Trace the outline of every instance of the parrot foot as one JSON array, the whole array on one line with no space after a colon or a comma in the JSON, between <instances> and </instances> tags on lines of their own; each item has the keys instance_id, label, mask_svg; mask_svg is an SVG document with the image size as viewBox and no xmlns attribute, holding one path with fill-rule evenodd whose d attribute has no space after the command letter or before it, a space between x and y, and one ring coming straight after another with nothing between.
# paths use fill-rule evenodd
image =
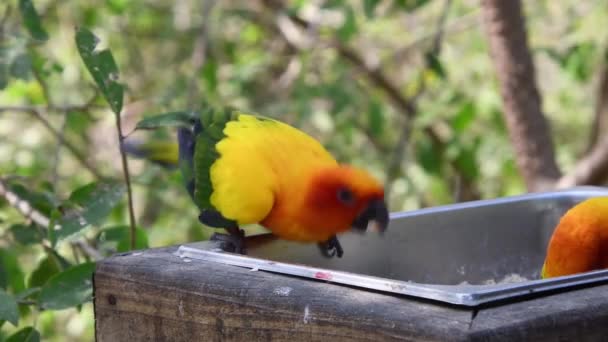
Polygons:
<instances>
[{"instance_id":1,"label":"parrot foot","mask_svg":"<svg viewBox=\"0 0 608 342\"><path fill-rule=\"evenodd\" d=\"M335 235L325 242L319 243L318 245L320 249L323 256L329 258L336 256L340 259L343 255L343 249L339 241Z\"/></svg>"},{"instance_id":2,"label":"parrot foot","mask_svg":"<svg viewBox=\"0 0 608 342\"><path fill-rule=\"evenodd\" d=\"M245 234L243 230L238 228L232 228L227 230L229 234L215 233L210 237L210 241L217 241L222 243L221 249L225 251L233 253L242 254L246 254L245 241Z\"/></svg>"}]
</instances>

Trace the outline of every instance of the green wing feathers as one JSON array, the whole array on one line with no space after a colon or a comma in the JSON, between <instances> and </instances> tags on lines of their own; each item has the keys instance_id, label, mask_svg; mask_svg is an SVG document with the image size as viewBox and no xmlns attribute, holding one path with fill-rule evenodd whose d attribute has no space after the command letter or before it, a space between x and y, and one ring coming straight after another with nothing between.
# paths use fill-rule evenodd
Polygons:
<instances>
[{"instance_id":1,"label":"green wing feathers","mask_svg":"<svg viewBox=\"0 0 608 342\"><path fill-rule=\"evenodd\" d=\"M208 109L201 114L200 119L201 132L197 132L195 136L195 145L193 162L194 184L194 201L200 209L215 209L211 203L210 198L213 191L210 174L211 166L220 156L216 149L216 144L225 137L223 131L227 123L236 118L237 112L229 109L220 110Z\"/></svg>"},{"instance_id":2,"label":"green wing feathers","mask_svg":"<svg viewBox=\"0 0 608 342\"><path fill-rule=\"evenodd\" d=\"M183 118L178 121L171 117L174 113L167 114L166 120L162 114L146 120L159 127L159 123L170 122L173 127L177 126L177 144L173 142L169 144L164 143L129 144L125 150L136 157L143 157L162 164L173 166L178 165L184 180L184 184L193 201L201 211L201 222L213 226L223 225L235 222L225 218L223 213L211 201L211 197L214 192L211 175L212 167L220 157L217 147L219 142L226 138L225 131L226 126L229 122L237 120L238 116L243 113L233 109L217 109L209 107L198 114ZM254 116L260 122L275 121L266 117ZM204 217L209 217L210 222L205 222ZM245 170L252 165L247 165Z\"/></svg>"}]
</instances>

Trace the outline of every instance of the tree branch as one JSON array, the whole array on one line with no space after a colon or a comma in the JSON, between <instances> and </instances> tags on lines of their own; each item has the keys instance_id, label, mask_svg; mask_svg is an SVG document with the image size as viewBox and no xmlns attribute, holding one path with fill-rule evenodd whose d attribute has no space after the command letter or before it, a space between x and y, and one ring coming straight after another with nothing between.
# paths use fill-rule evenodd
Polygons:
<instances>
[{"instance_id":1,"label":"tree branch","mask_svg":"<svg viewBox=\"0 0 608 342\"><path fill-rule=\"evenodd\" d=\"M602 133L608 132L608 48L606 48L604 52L600 73L600 77L596 93L593 122L591 128L590 139L585 153L590 153L599 141Z\"/></svg>"},{"instance_id":2,"label":"tree branch","mask_svg":"<svg viewBox=\"0 0 608 342\"><path fill-rule=\"evenodd\" d=\"M403 123L402 131L392 154L393 155L389 163L388 170L387 185L394 180L394 177L401 168L401 164L406 157L406 147L411 135L412 126L411 121L417 110L417 104L418 100L426 91L427 84L426 77L419 78L417 93L409 100L410 113L409 111L407 120ZM427 53L436 56L440 54L445 25L452 2L452 0L446 0L438 19L433 41ZM428 135L433 137L434 141L441 141L430 126L426 130ZM386 196L390 196L390 187L386 185ZM424 68L429 68L428 63Z\"/></svg>"},{"instance_id":3,"label":"tree branch","mask_svg":"<svg viewBox=\"0 0 608 342\"><path fill-rule=\"evenodd\" d=\"M420 80L417 94L410 99L402 93L399 86L392 81L380 68L374 68L368 65L360 54L353 49L345 45L337 39L331 39L320 43L317 36L315 40L308 37L303 41L307 44L314 40L318 44L323 44L334 47L340 56L352 65L372 84L378 88L384 93L398 113L404 116L403 130L393 154L404 152L406 143L410 136L409 132L412 119L417 115L417 99L425 92L426 82L424 78ZM437 23L437 28L433 35L433 42L428 52L439 54L444 33L447 17L452 0L446 0ZM282 13L284 18L291 21L296 25L310 33L309 29L313 24L295 15L286 13L280 0L262 0L266 7L276 12ZM443 142L432 126L424 127L424 133L435 143L439 146L443 146ZM405 153L391 160L388 173L395 173L390 170L400 165ZM299 46L293 42L294 38L286 37L284 31L279 28L288 44L299 50ZM388 195L389 186L385 191ZM453 165L454 169L458 170L457 166ZM294 37L298 35L294 33Z\"/></svg>"},{"instance_id":4,"label":"tree branch","mask_svg":"<svg viewBox=\"0 0 608 342\"><path fill-rule=\"evenodd\" d=\"M529 191L538 191L552 187L555 181L561 176L555 158L549 127L541 108L541 98L536 86L535 69L527 41L527 35L522 10L521 0L504 1L500 0L482 0L482 11L490 47L490 51L496 71L503 101L504 111L503 115L506 121L511 141L514 147L514 155Z\"/></svg>"},{"instance_id":5,"label":"tree branch","mask_svg":"<svg viewBox=\"0 0 608 342\"><path fill-rule=\"evenodd\" d=\"M31 205L28 201L24 200L10 190L8 186L4 183L3 179L0 179L0 196L2 197L25 218L32 221L38 225L47 229L53 229L49 227L51 220L31 206ZM73 242L74 244L78 246L90 257L95 260L101 260L103 257L96 249L91 246L83 239L80 239Z\"/></svg>"},{"instance_id":6,"label":"tree branch","mask_svg":"<svg viewBox=\"0 0 608 342\"><path fill-rule=\"evenodd\" d=\"M415 39L404 46L396 49L393 54L383 60L380 64L380 68L388 65L391 63L398 65L410 55L414 51L419 50L430 40L435 40L438 32L434 31ZM460 17L453 20L449 24L445 23L442 35L448 33L451 35L473 28L477 25L478 13L478 9L476 9Z\"/></svg>"},{"instance_id":7,"label":"tree branch","mask_svg":"<svg viewBox=\"0 0 608 342\"><path fill-rule=\"evenodd\" d=\"M590 153L578 161L573 170L558 181L556 187L559 188L566 188L581 185L600 185L605 180L608 173L608 137L605 137L600 141Z\"/></svg>"},{"instance_id":8,"label":"tree branch","mask_svg":"<svg viewBox=\"0 0 608 342\"><path fill-rule=\"evenodd\" d=\"M573 169L559 180L556 186L559 188L566 188L579 185L601 185L608 177L608 136L605 135L608 130L608 50L606 48L602 62L600 74L600 79L597 87L594 114L589 143L585 156L577 162Z\"/></svg>"}]
</instances>

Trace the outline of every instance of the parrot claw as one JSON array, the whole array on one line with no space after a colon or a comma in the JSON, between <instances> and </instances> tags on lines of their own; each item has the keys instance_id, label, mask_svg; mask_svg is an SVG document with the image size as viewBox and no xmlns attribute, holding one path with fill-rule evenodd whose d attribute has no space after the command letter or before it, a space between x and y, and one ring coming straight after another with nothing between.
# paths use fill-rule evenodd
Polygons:
<instances>
[{"instance_id":1,"label":"parrot claw","mask_svg":"<svg viewBox=\"0 0 608 342\"><path fill-rule=\"evenodd\" d=\"M245 241L245 235L243 230L238 228L235 230L229 230L229 234L214 233L210 238L210 241L216 241L221 242L221 249L226 252L241 254L246 254Z\"/></svg>"},{"instance_id":2,"label":"parrot claw","mask_svg":"<svg viewBox=\"0 0 608 342\"><path fill-rule=\"evenodd\" d=\"M318 245L320 249L323 256L329 258L336 256L340 259L342 257L344 252L342 247L339 241L335 235L325 242L319 243Z\"/></svg>"}]
</instances>

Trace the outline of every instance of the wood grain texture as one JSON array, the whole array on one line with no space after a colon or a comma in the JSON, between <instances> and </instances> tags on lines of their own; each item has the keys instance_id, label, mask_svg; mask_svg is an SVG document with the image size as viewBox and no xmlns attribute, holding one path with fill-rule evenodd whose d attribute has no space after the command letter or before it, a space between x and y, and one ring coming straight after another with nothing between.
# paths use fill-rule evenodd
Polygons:
<instances>
[{"instance_id":1,"label":"wood grain texture","mask_svg":"<svg viewBox=\"0 0 608 342\"><path fill-rule=\"evenodd\" d=\"M608 285L603 285L517 302L480 310L473 321L469 332L471 340L496 341L506 341L525 340L536 341L540 340L561 341L608 341Z\"/></svg>"},{"instance_id":2,"label":"wood grain texture","mask_svg":"<svg viewBox=\"0 0 608 342\"><path fill-rule=\"evenodd\" d=\"M585 339L602 341L608 339L608 285L600 286L483 309L478 312L469 309L448 306L318 281L286 276L213 263L196 261L186 262L174 255L174 248L163 248L114 256L99 263L94 278L94 295L97 341L325 341L404 341L530 340Z\"/></svg>"}]
</instances>

